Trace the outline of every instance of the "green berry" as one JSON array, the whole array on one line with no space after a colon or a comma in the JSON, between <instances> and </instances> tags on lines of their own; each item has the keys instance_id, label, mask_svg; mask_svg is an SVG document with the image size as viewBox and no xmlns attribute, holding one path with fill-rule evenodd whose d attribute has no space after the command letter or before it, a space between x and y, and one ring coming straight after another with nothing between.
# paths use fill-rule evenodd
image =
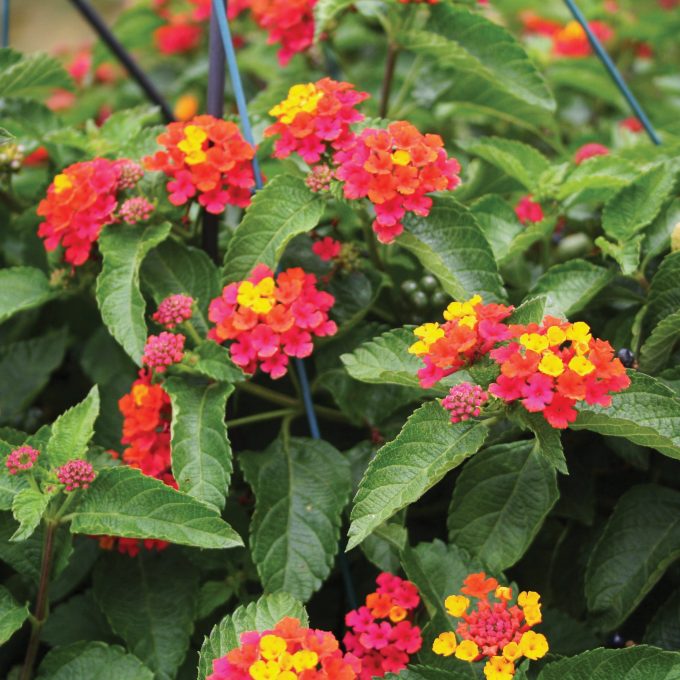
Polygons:
<instances>
[{"instance_id":1,"label":"green berry","mask_svg":"<svg viewBox=\"0 0 680 680\"><path fill-rule=\"evenodd\" d=\"M420 280L420 289L426 292L431 292L437 289L438 285L437 279L433 276L429 274L425 274Z\"/></svg>"},{"instance_id":2,"label":"green berry","mask_svg":"<svg viewBox=\"0 0 680 680\"><path fill-rule=\"evenodd\" d=\"M433 306L439 309L445 306L449 302L450 298L443 290L438 290L434 292L431 299Z\"/></svg>"},{"instance_id":3,"label":"green berry","mask_svg":"<svg viewBox=\"0 0 680 680\"><path fill-rule=\"evenodd\" d=\"M416 290L411 294L410 298L414 305L418 309L424 309L428 307L429 303L428 297L424 292L420 290Z\"/></svg>"},{"instance_id":4,"label":"green berry","mask_svg":"<svg viewBox=\"0 0 680 680\"><path fill-rule=\"evenodd\" d=\"M414 292L418 289L418 284L414 280L408 279L401 284L401 290L406 294L410 294Z\"/></svg>"}]
</instances>

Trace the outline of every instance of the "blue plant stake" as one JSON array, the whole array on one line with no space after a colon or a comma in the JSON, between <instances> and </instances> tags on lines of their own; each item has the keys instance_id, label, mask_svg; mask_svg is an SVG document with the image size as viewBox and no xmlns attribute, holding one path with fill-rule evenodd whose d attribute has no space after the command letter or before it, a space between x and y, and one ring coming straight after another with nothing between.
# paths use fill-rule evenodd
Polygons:
<instances>
[{"instance_id":1,"label":"blue plant stake","mask_svg":"<svg viewBox=\"0 0 680 680\"><path fill-rule=\"evenodd\" d=\"M573 0L565 0L565 3L577 22L580 24L587 36L591 45L612 79L626 100L644 128L653 143L658 145L662 143L649 119L639 103L626 83L622 75L601 43L590 27L584 15Z\"/></svg>"},{"instance_id":2,"label":"blue plant stake","mask_svg":"<svg viewBox=\"0 0 680 680\"><path fill-rule=\"evenodd\" d=\"M10 17L10 0L3 0L2 11L2 35L1 39L3 48L9 47L9 39Z\"/></svg>"}]
</instances>

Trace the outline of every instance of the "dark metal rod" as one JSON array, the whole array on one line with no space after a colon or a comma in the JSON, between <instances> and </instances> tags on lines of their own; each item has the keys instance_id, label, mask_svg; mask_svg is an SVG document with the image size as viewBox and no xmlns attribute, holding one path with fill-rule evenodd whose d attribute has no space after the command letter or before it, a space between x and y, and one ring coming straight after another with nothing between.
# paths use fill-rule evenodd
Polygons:
<instances>
[{"instance_id":1,"label":"dark metal rod","mask_svg":"<svg viewBox=\"0 0 680 680\"><path fill-rule=\"evenodd\" d=\"M170 106L132 56L114 35L98 13L86 0L71 0L72 4L76 7L84 18L116 57L144 92L149 100L160 108L162 115L166 122L174 121L174 115Z\"/></svg>"}]
</instances>

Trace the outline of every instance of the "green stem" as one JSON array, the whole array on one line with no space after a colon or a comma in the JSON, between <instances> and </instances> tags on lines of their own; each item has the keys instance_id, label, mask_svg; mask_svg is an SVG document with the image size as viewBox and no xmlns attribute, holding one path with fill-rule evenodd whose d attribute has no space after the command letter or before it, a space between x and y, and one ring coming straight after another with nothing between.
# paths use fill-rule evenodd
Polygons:
<instances>
[{"instance_id":1,"label":"green stem","mask_svg":"<svg viewBox=\"0 0 680 680\"><path fill-rule=\"evenodd\" d=\"M186 333L192 340L196 346L200 345L203 341L192 322L189 320L182 322L182 328Z\"/></svg>"},{"instance_id":2,"label":"green stem","mask_svg":"<svg viewBox=\"0 0 680 680\"><path fill-rule=\"evenodd\" d=\"M368 248L371 261L377 269L384 271L384 266L380 257L376 242L376 236L372 229L370 221L364 219L362 226L366 243Z\"/></svg>"},{"instance_id":3,"label":"green stem","mask_svg":"<svg viewBox=\"0 0 680 680\"><path fill-rule=\"evenodd\" d=\"M228 428L233 428L250 424L262 421L274 419L301 414L301 410L290 408L270 411L225 421Z\"/></svg>"},{"instance_id":4,"label":"green stem","mask_svg":"<svg viewBox=\"0 0 680 680\"><path fill-rule=\"evenodd\" d=\"M390 118L398 118L399 109L402 107L414 84L423 62L423 55L419 54L415 58L400 88L392 105L389 107L387 117Z\"/></svg>"},{"instance_id":5,"label":"green stem","mask_svg":"<svg viewBox=\"0 0 680 680\"><path fill-rule=\"evenodd\" d=\"M47 523L44 543L36 604L31 633L24 663L19 680L31 680L40 642L40 634L48 615L48 592L54 553L54 541L58 523L52 520Z\"/></svg>"},{"instance_id":6,"label":"green stem","mask_svg":"<svg viewBox=\"0 0 680 680\"><path fill-rule=\"evenodd\" d=\"M382 85L379 112L379 117L385 119L389 105L389 99L391 91L397 59L399 52L399 47L389 41L388 46Z\"/></svg>"},{"instance_id":7,"label":"green stem","mask_svg":"<svg viewBox=\"0 0 680 680\"><path fill-rule=\"evenodd\" d=\"M293 398L252 382L242 382L236 384L236 389L253 395L259 397L264 400L287 407L296 407L300 404L297 399Z\"/></svg>"}]
</instances>

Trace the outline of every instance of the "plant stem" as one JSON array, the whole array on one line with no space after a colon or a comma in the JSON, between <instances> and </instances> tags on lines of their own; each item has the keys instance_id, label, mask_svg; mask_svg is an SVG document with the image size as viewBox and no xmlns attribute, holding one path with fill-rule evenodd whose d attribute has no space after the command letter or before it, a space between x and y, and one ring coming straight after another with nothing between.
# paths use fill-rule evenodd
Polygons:
<instances>
[{"instance_id":1,"label":"plant stem","mask_svg":"<svg viewBox=\"0 0 680 680\"><path fill-rule=\"evenodd\" d=\"M244 391L267 401L287 407L297 407L299 404L298 400L265 387L251 382L242 382L236 384L236 389Z\"/></svg>"},{"instance_id":2,"label":"plant stem","mask_svg":"<svg viewBox=\"0 0 680 680\"><path fill-rule=\"evenodd\" d=\"M250 424L262 421L296 415L303 412L299 409L295 409L291 408L287 409L274 410L248 416L227 420L226 423L227 427L232 428Z\"/></svg>"},{"instance_id":3,"label":"plant stem","mask_svg":"<svg viewBox=\"0 0 680 680\"><path fill-rule=\"evenodd\" d=\"M376 242L376 236L372 229L369 220L364 220L362 226L365 240L368 248L371 261L377 269L384 271L384 266L380 257Z\"/></svg>"},{"instance_id":4,"label":"plant stem","mask_svg":"<svg viewBox=\"0 0 680 680\"><path fill-rule=\"evenodd\" d=\"M399 118L398 114L400 109L403 105L413 86L422 66L423 62L422 54L418 54L413 61L409 71L404 80L397 94L395 101L389 108L388 113L392 115L388 117Z\"/></svg>"},{"instance_id":5,"label":"plant stem","mask_svg":"<svg viewBox=\"0 0 680 680\"><path fill-rule=\"evenodd\" d=\"M388 46L381 92L379 115L381 118L385 118L389 104L389 100L399 49L397 46L390 42Z\"/></svg>"},{"instance_id":6,"label":"plant stem","mask_svg":"<svg viewBox=\"0 0 680 680\"><path fill-rule=\"evenodd\" d=\"M201 344L203 340L199 334L195 327L191 321L187 320L182 323L182 328L195 344L197 346Z\"/></svg>"},{"instance_id":7,"label":"plant stem","mask_svg":"<svg viewBox=\"0 0 680 680\"><path fill-rule=\"evenodd\" d=\"M47 521L39 581L34 618L32 622L32 629L20 680L31 680L40 641L40 634L47 617L48 605L48 592L54 552L54 541L58 523L54 521Z\"/></svg>"}]
</instances>

